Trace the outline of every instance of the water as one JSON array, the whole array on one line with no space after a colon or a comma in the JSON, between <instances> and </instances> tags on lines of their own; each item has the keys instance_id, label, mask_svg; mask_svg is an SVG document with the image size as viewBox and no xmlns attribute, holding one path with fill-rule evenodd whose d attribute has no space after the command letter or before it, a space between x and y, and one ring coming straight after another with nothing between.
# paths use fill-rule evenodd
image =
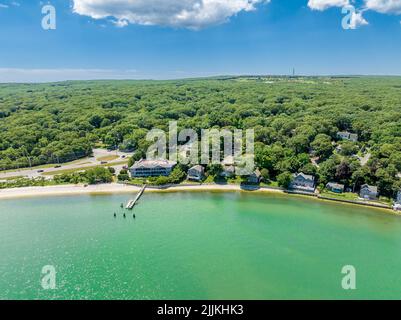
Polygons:
<instances>
[{"instance_id":1,"label":"water","mask_svg":"<svg viewBox=\"0 0 401 320\"><path fill-rule=\"evenodd\" d=\"M172 193L168 194L145 194L135 209L136 219L130 213L125 220L121 214L120 204L130 199L128 195L57 197L0 201L0 299L317 299L401 299L401 218L374 209L330 203L295 197L233 193ZM341 286L343 265L354 265L357 271L357 290L345 291ZM53 265L57 272L55 290L44 290L41 286L41 268L46 265Z\"/></svg>"}]
</instances>

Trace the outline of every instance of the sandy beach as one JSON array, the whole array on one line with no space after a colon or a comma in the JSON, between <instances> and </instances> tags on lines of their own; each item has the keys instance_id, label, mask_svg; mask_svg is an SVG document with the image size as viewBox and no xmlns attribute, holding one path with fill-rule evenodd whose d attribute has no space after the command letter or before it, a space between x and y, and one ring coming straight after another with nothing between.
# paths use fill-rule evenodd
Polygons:
<instances>
[{"instance_id":1,"label":"sandy beach","mask_svg":"<svg viewBox=\"0 0 401 320\"><path fill-rule=\"evenodd\" d=\"M0 200L10 199L43 197L62 196L95 195L122 194L130 194L135 195L142 189L136 186L113 183L110 184L88 185L64 185L37 187L14 188L4 189L0 189ZM148 193L160 193L183 192L237 192L268 193L284 194L286 193L282 190L263 187L256 189L245 189L238 185L229 185L205 184L203 185L179 185L161 189L153 187L148 187L145 192ZM297 194L286 194L288 196L308 197L308 198L320 201L334 201L341 205L366 206L394 214L400 214L389 208L385 208L360 202L352 202L333 199L313 197Z\"/></svg>"},{"instance_id":2,"label":"sandy beach","mask_svg":"<svg viewBox=\"0 0 401 320\"><path fill-rule=\"evenodd\" d=\"M9 199L29 197L57 196L64 195L79 195L102 194L125 193L135 193L139 191L140 187L113 183L113 184L90 185L85 187L84 185L62 185L54 186L36 187L14 188L4 189L0 190L0 199ZM197 186L173 186L166 189L160 189L150 188L145 191L147 192L174 192L197 191L220 191L224 192L233 191L245 191L238 185L201 185ZM258 192L268 192L283 193L283 191L266 188L261 188L255 191Z\"/></svg>"}]
</instances>

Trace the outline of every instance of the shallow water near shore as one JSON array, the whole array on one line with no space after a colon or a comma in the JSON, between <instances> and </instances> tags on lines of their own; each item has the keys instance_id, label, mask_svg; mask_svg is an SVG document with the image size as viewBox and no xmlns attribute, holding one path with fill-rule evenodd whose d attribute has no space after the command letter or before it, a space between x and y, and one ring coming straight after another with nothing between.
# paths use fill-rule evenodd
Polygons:
<instances>
[{"instance_id":1,"label":"shallow water near shore","mask_svg":"<svg viewBox=\"0 0 401 320\"><path fill-rule=\"evenodd\" d=\"M4 200L0 201L0 299L317 299L401 299L401 217L385 214L380 210L273 194L221 193L199 193L146 193L132 212L121 209L119 204L127 202L129 195L78 196ZM357 290L344 291L341 286L343 265L353 265L357 272ZM57 272L55 290L44 290L41 286L41 268L46 265L53 265Z\"/></svg>"}]
</instances>

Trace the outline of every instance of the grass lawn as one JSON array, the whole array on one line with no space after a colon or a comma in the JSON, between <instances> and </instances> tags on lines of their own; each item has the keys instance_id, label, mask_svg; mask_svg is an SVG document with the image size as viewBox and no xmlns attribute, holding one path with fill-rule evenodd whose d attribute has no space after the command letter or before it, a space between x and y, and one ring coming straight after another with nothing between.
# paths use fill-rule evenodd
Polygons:
<instances>
[{"instance_id":1,"label":"grass lawn","mask_svg":"<svg viewBox=\"0 0 401 320\"><path fill-rule=\"evenodd\" d=\"M326 191L320 192L321 196L333 198L342 200L357 201L365 201L360 199L359 198L359 194L347 192L340 194L324 190ZM366 201L368 202L375 203L379 203L387 205L392 205L392 200L386 197L380 197L380 199L376 201Z\"/></svg>"},{"instance_id":2,"label":"grass lawn","mask_svg":"<svg viewBox=\"0 0 401 320\"><path fill-rule=\"evenodd\" d=\"M116 162L111 164L99 165L84 167L81 168L67 169L56 170L56 171L42 173L43 176L52 176L56 175L67 174L71 173L84 171L97 168L100 167L110 167L118 165L123 165L128 163L128 158L126 161Z\"/></svg>"},{"instance_id":3,"label":"grass lawn","mask_svg":"<svg viewBox=\"0 0 401 320\"><path fill-rule=\"evenodd\" d=\"M25 178L25 176L12 176L10 177L0 178L0 180L9 181L15 180L23 178Z\"/></svg>"},{"instance_id":4,"label":"grass lawn","mask_svg":"<svg viewBox=\"0 0 401 320\"><path fill-rule=\"evenodd\" d=\"M26 167L17 169L1 170L0 169L0 173L17 172L27 170L36 170L52 168L59 165L64 166L76 164L87 164L91 162L82 162L89 158L81 158L83 159L79 159L69 162L57 164L48 164L37 166L31 167Z\"/></svg>"},{"instance_id":5,"label":"grass lawn","mask_svg":"<svg viewBox=\"0 0 401 320\"><path fill-rule=\"evenodd\" d=\"M130 179L128 183L133 184L139 185L143 185L147 183L146 179L136 178L132 178L134 179Z\"/></svg>"},{"instance_id":6,"label":"grass lawn","mask_svg":"<svg viewBox=\"0 0 401 320\"><path fill-rule=\"evenodd\" d=\"M339 194L340 193L335 193L330 191L326 191L326 190L320 193L321 196L326 197L338 199L342 200L357 201L359 197L358 194L354 193L347 192Z\"/></svg>"},{"instance_id":7,"label":"grass lawn","mask_svg":"<svg viewBox=\"0 0 401 320\"><path fill-rule=\"evenodd\" d=\"M119 156L117 155L109 155L101 157L100 157L95 160L99 161L112 161L119 158Z\"/></svg>"},{"instance_id":8,"label":"grass lawn","mask_svg":"<svg viewBox=\"0 0 401 320\"><path fill-rule=\"evenodd\" d=\"M263 187L279 187L278 182L269 180L267 183L263 182L260 185Z\"/></svg>"},{"instance_id":9,"label":"grass lawn","mask_svg":"<svg viewBox=\"0 0 401 320\"><path fill-rule=\"evenodd\" d=\"M389 205L393 205L393 200L389 198L385 197L380 197L378 202Z\"/></svg>"},{"instance_id":10,"label":"grass lawn","mask_svg":"<svg viewBox=\"0 0 401 320\"><path fill-rule=\"evenodd\" d=\"M237 176L235 178L231 178L227 179L227 183L230 184L240 185L243 181L244 183L244 181L241 177Z\"/></svg>"},{"instance_id":11,"label":"grass lawn","mask_svg":"<svg viewBox=\"0 0 401 320\"><path fill-rule=\"evenodd\" d=\"M204 181L204 183L214 183L215 177L213 175L209 175Z\"/></svg>"}]
</instances>

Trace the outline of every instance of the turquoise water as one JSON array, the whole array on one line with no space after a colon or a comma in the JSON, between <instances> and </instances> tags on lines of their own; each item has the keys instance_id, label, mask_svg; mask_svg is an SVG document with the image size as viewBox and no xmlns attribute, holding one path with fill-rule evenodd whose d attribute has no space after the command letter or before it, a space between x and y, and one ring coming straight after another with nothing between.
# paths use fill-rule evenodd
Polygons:
<instances>
[{"instance_id":1,"label":"turquoise water","mask_svg":"<svg viewBox=\"0 0 401 320\"><path fill-rule=\"evenodd\" d=\"M36 198L0 201L0 298L5 299L313 299L401 299L401 218L368 208L329 203L302 198L277 195L259 195L239 193L171 193L167 194L145 194L134 211L136 220L129 213L125 220L121 214L120 204L131 198L126 195ZM344 291L341 286L343 265L353 265L357 272L357 290ZM46 265L53 265L57 272L55 290L44 290L41 286L41 268ZM119 213L117 218L112 217L114 212Z\"/></svg>"}]
</instances>

